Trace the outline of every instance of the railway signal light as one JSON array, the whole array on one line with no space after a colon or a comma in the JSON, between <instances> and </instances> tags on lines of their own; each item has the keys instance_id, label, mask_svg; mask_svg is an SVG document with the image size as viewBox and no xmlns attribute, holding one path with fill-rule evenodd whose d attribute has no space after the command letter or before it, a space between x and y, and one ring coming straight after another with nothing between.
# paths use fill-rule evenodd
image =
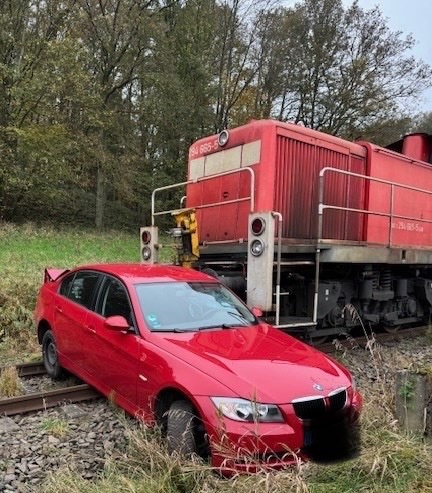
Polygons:
<instances>
[{"instance_id":1,"label":"railway signal light","mask_svg":"<svg viewBox=\"0 0 432 493\"><path fill-rule=\"evenodd\" d=\"M158 250L159 246L158 241L158 228L154 226L140 228L140 257L141 263L148 264L158 263Z\"/></svg>"},{"instance_id":2,"label":"railway signal light","mask_svg":"<svg viewBox=\"0 0 432 493\"><path fill-rule=\"evenodd\" d=\"M249 242L247 266L247 302L248 306L256 307L264 311L269 311L272 309L273 297L273 273L274 251L275 220L270 210L269 212L251 213L249 216Z\"/></svg>"}]
</instances>

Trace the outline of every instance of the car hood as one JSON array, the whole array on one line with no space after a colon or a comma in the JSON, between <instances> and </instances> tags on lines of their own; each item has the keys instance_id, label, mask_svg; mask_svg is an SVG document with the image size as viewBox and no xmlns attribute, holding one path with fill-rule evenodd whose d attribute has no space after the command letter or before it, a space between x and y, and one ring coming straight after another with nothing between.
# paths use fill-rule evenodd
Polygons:
<instances>
[{"instance_id":1,"label":"car hood","mask_svg":"<svg viewBox=\"0 0 432 493\"><path fill-rule=\"evenodd\" d=\"M228 329L208 330L191 333L158 333L161 337L160 341L166 350L223 384L241 397L255 399L265 402L279 404L289 403L294 399L313 396L324 396L341 387L348 387L352 384L349 372L341 365L317 350L298 340L266 324L261 324L256 326Z\"/></svg>"}]
</instances>

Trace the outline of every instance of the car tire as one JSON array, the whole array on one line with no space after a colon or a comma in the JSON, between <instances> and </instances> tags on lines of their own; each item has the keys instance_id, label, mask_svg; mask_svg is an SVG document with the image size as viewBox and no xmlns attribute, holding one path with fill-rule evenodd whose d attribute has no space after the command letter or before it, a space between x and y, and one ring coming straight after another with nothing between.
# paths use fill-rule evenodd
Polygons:
<instances>
[{"instance_id":1,"label":"car tire","mask_svg":"<svg viewBox=\"0 0 432 493\"><path fill-rule=\"evenodd\" d=\"M177 400L172 403L167 414L167 437L168 451L171 453L176 452L182 455L187 456L197 453L197 446L195 434L195 430L198 418L195 414L191 403L185 400Z\"/></svg>"},{"instance_id":2,"label":"car tire","mask_svg":"<svg viewBox=\"0 0 432 493\"><path fill-rule=\"evenodd\" d=\"M47 375L54 379L61 379L64 375L64 370L60 365L58 359L58 354L56 345L54 337L52 331L48 329L45 333L42 340L42 344L43 362Z\"/></svg>"}]
</instances>

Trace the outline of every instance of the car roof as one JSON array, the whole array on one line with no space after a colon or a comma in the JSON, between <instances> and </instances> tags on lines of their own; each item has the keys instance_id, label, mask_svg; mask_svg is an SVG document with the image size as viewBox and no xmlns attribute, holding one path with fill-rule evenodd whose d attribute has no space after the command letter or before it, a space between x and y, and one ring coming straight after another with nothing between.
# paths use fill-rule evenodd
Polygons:
<instances>
[{"instance_id":1,"label":"car roof","mask_svg":"<svg viewBox=\"0 0 432 493\"><path fill-rule=\"evenodd\" d=\"M189 282L193 281L198 282L214 282L217 280L208 275L192 269L169 265L159 264L150 265L135 263L106 263L104 264L97 264L81 266L73 270L94 270L113 275L129 281L135 284L161 282L185 281Z\"/></svg>"}]
</instances>

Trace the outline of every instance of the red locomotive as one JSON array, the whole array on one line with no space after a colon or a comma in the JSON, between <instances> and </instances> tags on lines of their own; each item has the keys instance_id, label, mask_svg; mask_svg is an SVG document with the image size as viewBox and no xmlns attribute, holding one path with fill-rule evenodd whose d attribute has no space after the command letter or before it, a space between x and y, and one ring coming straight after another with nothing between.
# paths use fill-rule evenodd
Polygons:
<instances>
[{"instance_id":1,"label":"red locomotive","mask_svg":"<svg viewBox=\"0 0 432 493\"><path fill-rule=\"evenodd\" d=\"M156 189L152 197L152 227L141 228L141 253L143 262L157 262L157 237L156 217L169 213L174 215L178 226L172 230L181 245L180 262L213 274L244 298L249 306L259 308L267 319L280 328L295 331L307 330L313 338L347 331L362 320L373 325L382 325L389 331L430 317L432 302L432 138L424 134L412 134L385 149L362 141L354 143L297 125L270 120L261 120L202 139L190 146L188 180L184 183ZM186 186L186 202L181 210L157 211L157 197L177 186ZM357 310L345 310L348 303Z\"/></svg>"}]
</instances>

